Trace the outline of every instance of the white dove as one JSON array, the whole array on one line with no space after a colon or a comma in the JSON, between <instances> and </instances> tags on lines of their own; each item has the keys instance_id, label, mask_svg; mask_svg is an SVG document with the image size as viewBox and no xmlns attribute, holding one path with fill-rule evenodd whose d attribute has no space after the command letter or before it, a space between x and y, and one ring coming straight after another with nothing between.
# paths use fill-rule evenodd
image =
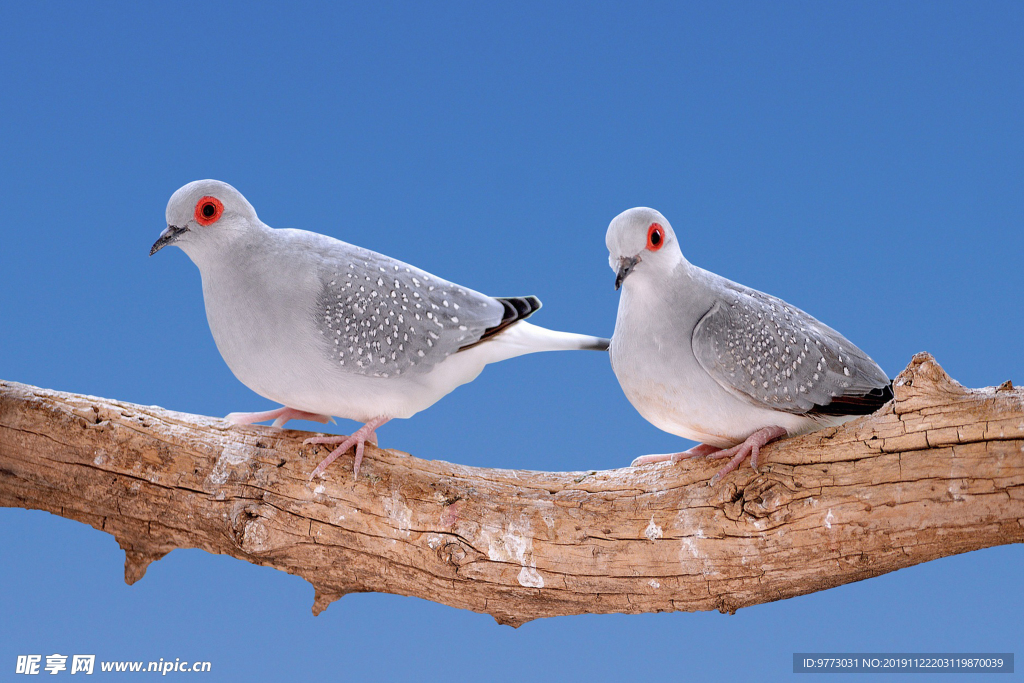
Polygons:
<instances>
[{"instance_id":1,"label":"white dove","mask_svg":"<svg viewBox=\"0 0 1024 683\"><path fill-rule=\"evenodd\" d=\"M217 180L199 180L183 186L172 195L166 209L167 226L152 247L150 256L169 244L182 248L200 270L208 322L219 351L236 378L255 392L284 406L277 410L257 413L232 413L225 418L240 425L273 419L275 427L297 418L327 422L332 415L366 423L352 435L307 438L306 443L338 445L310 476L319 475L339 456L355 445L354 473L358 475L366 440L376 442L375 430L391 419L408 418L479 375L485 365L524 354L548 350L607 349L608 339L548 330L523 321L542 306L536 297L493 298L444 280L395 259L316 233L291 229L274 229L261 222L251 204L233 187Z\"/></svg>"},{"instance_id":2,"label":"white dove","mask_svg":"<svg viewBox=\"0 0 1024 683\"><path fill-rule=\"evenodd\" d=\"M775 297L740 285L689 263L682 254L675 232L662 213L642 206L622 212L611 221L606 236L609 259L621 295L610 350L611 365L627 398L646 420L664 431L701 443L682 453L642 456L633 465L707 455L730 460L711 480L712 485L749 458L756 471L760 447L778 438L805 433L873 412L892 398L891 382L878 365L845 337L804 312Z\"/></svg>"}]
</instances>

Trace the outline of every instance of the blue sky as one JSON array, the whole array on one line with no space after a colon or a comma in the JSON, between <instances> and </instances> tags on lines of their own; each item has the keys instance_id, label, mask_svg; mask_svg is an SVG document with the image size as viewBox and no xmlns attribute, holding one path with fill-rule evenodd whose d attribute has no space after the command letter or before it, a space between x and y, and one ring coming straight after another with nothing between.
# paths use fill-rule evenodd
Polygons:
<instances>
[{"instance_id":1,"label":"blue sky","mask_svg":"<svg viewBox=\"0 0 1024 683\"><path fill-rule=\"evenodd\" d=\"M210 415L273 407L237 382L220 359L206 324L197 269L176 249L147 259L171 192L190 180L213 177L236 185L270 226L313 229L396 257L493 295L537 294L546 304L534 321L548 327L609 336L618 304L603 238L609 219L631 205L655 206L671 220L686 256L698 265L782 297L843 332L895 376L917 351L930 350L952 376L970 387L1024 381L1021 253L1024 248L1024 6L1019 3L521 3L502 9L480 3L291 3L284 4L156 3L9 3L0 14L0 378ZM176 550L131 588L122 583L123 555L110 535L42 512L0 509L0 672L12 672L17 654L95 653L99 659L201 659L213 662L212 680L302 678L428 680L472 675L502 680L621 679L634 676L789 678L793 651L1020 651L1021 547L995 548L946 559L812 595L723 614L579 616L501 628L491 618L414 599L374 594L349 596L312 618L313 588L294 576L194 550ZM428 410L381 429L382 444L425 457L482 466L563 470L619 468L639 454L677 450L686 444L644 422L624 398L603 354L537 354L496 365Z\"/></svg>"}]
</instances>

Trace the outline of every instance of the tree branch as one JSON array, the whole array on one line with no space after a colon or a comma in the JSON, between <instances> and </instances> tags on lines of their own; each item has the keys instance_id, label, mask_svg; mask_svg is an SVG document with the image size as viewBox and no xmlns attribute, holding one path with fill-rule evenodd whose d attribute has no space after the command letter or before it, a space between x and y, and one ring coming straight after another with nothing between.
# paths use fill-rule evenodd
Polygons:
<instances>
[{"instance_id":1,"label":"tree branch","mask_svg":"<svg viewBox=\"0 0 1024 683\"><path fill-rule=\"evenodd\" d=\"M500 623L517 625L539 617L584 613L727 610L804 594L970 550L1024 541L1024 392L1009 385L969 391L950 379L928 354L919 354L895 381L896 400L871 417L768 446L760 474L745 466L715 487L705 485L720 463L697 460L596 472L551 473L464 467L368 446L359 481L353 481L348 457L330 469L325 480L307 481L314 463L325 451L300 445L305 433L261 427L230 427L221 420L0 381L0 506L46 510L113 534L126 553L125 579L130 585L143 576L149 563L176 548L199 548L300 575L316 587L315 614L347 592L376 591L410 595L493 615Z\"/></svg>"}]
</instances>

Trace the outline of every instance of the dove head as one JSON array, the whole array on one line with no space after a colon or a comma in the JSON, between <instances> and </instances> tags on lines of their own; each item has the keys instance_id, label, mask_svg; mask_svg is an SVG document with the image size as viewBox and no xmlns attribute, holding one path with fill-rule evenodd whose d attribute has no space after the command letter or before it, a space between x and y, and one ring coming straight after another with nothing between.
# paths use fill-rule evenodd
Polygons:
<instances>
[{"instance_id":1,"label":"dove head","mask_svg":"<svg viewBox=\"0 0 1024 683\"><path fill-rule=\"evenodd\" d=\"M609 264L616 273L615 289L619 289L628 276L641 279L655 278L659 280L666 277L684 260L672 227L660 212L646 207L638 207L624 211L612 220L606 233L606 245L609 251Z\"/></svg>"},{"instance_id":2,"label":"dove head","mask_svg":"<svg viewBox=\"0 0 1024 683\"><path fill-rule=\"evenodd\" d=\"M207 254L214 254L219 250L230 247L232 242L248 234L260 225L255 211L249 202L232 186L218 180L198 180L181 187L171 196L166 209L167 226L149 251L151 256L164 247L172 244L181 248L196 262Z\"/></svg>"}]
</instances>

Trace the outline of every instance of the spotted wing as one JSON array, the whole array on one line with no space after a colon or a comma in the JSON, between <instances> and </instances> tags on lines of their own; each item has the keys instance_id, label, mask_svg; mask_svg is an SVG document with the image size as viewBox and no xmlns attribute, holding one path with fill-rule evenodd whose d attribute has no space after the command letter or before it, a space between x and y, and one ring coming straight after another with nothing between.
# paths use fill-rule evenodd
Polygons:
<instances>
[{"instance_id":1,"label":"spotted wing","mask_svg":"<svg viewBox=\"0 0 1024 683\"><path fill-rule=\"evenodd\" d=\"M317 326L324 340L325 350L341 369L368 376L387 377L425 372L452 354L481 341L494 329L503 325L510 316L508 306L501 301L439 278L395 259L364 249L338 242L321 275L322 285L316 304Z\"/></svg>"},{"instance_id":2,"label":"spotted wing","mask_svg":"<svg viewBox=\"0 0 1024 683\"><path fill-rule=\"evenodd\" d=\"M726 290L701 319L693 330L692 343L697 362L720 384L762 407L799 414L855 415L871 413L892 398L890 381L875 362L840 334L804 312L770 295L737 286Z\"/></svg>"}]
</instances>

